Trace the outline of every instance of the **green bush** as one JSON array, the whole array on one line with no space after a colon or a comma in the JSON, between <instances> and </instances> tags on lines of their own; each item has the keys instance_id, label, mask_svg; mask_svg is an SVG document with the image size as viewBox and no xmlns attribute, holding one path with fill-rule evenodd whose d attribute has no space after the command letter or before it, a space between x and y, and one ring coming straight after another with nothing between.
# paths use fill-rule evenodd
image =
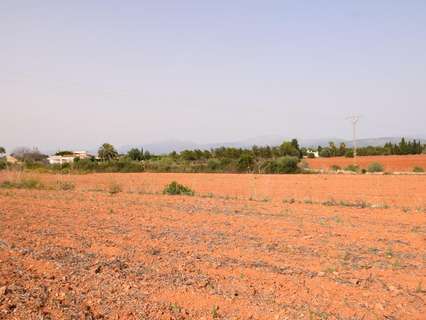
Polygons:
<instances>
[{"instance_id":1,"label":"green bush","mask_svg":"<svg viewBox=\"0 0 426 320\"><path fill-rule=\"evenodd\" d=\"M309 159L314 159L315 158L315 154L310 152L309 153L308 151L307 156Z\"/></svg>"},{"instance_id":2,"label":"green bush","mask_svg":"<svg viewBox=\"0 0 426 320\"><path fill-rule=\"evenodd\" d=\"M300 159L296 157L286 156L285 157L281 157L273 160L268 160L263 163L260 168L262 172L267 173L278 174L283 173L287 174L294 173L298 173L300 170L298 166L299 160Z\"/></svg>"},{"instance_id":3,"label":"green bush","mask_svg":"<svg viewBox=\"0 0 426 320\"><path fill-rule=\"evenodd\" d=\"M384 169L383 165L377 162L373 162L375 163L372 163L368 166L367 171L371 173L379 172L383 172L384 170Z\"/></svg>"},{"instance_id":4,"label":"green bush","mask_svg":"<svg viewBox=\"0 0 426 320\"><path fill-rule=\"evenodd\" d=\"M415 166L413 169L413 172L420 173L425 172L424 168L419 166Z\"/></svg>"},{"instance_id":5,"label":"green bush","mask_svg":"<svg viewBox=\"0 0 426 320\"><path fill-rule=\"evenodd\" d=\"M207 163L207 169L210 171L218 171L222 169L221 163L220 160L216 159L209 159Z\"/></svg>"},{"instance_id":6,"label":"green bush","mask_svg":"<svg viewBox=\"0 0 426 320\"><path fill-rule=\"evenodd\" d=\"M353 150L347 150L345 154L345 157L349 158L353 158L354 157L354 153Z\"/></svg>"},{"instance_id":7,"label":"green bush","mask_svg":"<svg viewBox=\"0 0 426 320\"><path fill-rule=\"evenodd\" d=\"M355 172L359 172L360 169L359 166L352 164L348 166L344 169L347 171Z\"/></svg>"},{"instance_id":8,"label":"green bush","mask_svg":"<svg viewBox=\"0 0 426 320\"><path fill-rule=\"evenodd\" d=\"M77 170L78 171L89 172L93 172L97 170L98 166L97 162L93 161L89 159L80 159L80 161L74 162L73 165L73 169Z\"/></svg>"},{"instance_id":9,"label":"green bush","mask_svg":"<svg viewBox=\"0 0 426 320\"><path fill-rule=\"evenodd\" d=\"M329 168L333 171L337 171L341 170L341 167L337 165L333 165Z\"/></svg>"},{"instance_id":10,"label":"green bush","mask_svg":"<svg viewBox=\"0 0 426 320\"><path fill-rule=\"evenodd\" d=\"M174 195L186 195L193 196L195 192L188 187L178 183L175 181L174 181L167 185L166 185L163 191L163 194Z\"/></svg>"}]
</instances>

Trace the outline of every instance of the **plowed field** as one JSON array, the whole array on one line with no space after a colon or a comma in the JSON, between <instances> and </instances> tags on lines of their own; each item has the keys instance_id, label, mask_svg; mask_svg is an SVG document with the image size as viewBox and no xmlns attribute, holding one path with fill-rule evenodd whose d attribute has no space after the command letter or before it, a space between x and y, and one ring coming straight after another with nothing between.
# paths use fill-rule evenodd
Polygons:
<instances>
[{"instance_id":1,"label":"plowed field","mask_svg":"<svg viewBox=\"0 0 426 320\"><path fill-rule=\"evenodd\" d=\"M0 188L0 319L361 319L425 319L426 309L426 176L279 175L171 174L95 174L76 176L0 174L0 182L31 178L39 179L44 185L37 189ZM163 186L173 180L188 185L196 192L195 196L171 196L161 194Z\"/></svg>"},{"instance_id":2,"label":"plowed field","mask_svg":"<svg viewBox=\"0 0 426 320\"><path fill-rule=\"evenodd\" d=\"M381 163L384 167L385 171L392 172L412 172L415 166L421 167L426 171L426 155L406 155L402 156L369 156L357 157L356 164L365 169L372 163L377 162ZM329 170L331 166L336 165L344 168L354 163L354 159L343 157L336 157L332 158L328 158L306 159L312 169L318 169Z\"/></svg>"}]
</instances>

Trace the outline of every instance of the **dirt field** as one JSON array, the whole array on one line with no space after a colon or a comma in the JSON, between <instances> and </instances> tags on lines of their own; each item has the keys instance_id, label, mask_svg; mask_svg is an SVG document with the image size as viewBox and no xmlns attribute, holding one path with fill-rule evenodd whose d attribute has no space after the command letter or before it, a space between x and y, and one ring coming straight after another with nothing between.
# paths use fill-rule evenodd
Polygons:
<instances>
[{"instance_id":1,"label":"dirt field","mask_svg":"<svg viewBox=\"0 0 426 320\"><path fill-rule=\"evenodd\" d=\"M362 168L367 168L370 163L377 162L381 163L384 167L385 171L392 172L412 172L414 167L417 166L424 168L426 171L426 155L409 155L405 156L373 156L357 157L356 163ZM337 165L343 168L349 165L354 163L354 159L350 158L340 157L333 158L328 158L306 159L309 164L311 168L329 170L332 165Z\"/></svg>"},{"instance_id":2,"label":"dirt field","mask_svg":"<svg viewBox=\"0 0 426 320\"><path fill-rule=\"evenodd\" d=\"M100 174L73 176L37 175L49 190L0 189L0 319L299 319L425 319L426 307L426 176L275 175L143 174ZM160 195L163 186L173 180L189 185L196 191L195 197ZM58 181L75 183L75 190L58 190ZM19 179L19 175L0 172L0 181ZM122 192L112 195L108 192L112 185L121 185Z\"/></svg>"}]
</instances>

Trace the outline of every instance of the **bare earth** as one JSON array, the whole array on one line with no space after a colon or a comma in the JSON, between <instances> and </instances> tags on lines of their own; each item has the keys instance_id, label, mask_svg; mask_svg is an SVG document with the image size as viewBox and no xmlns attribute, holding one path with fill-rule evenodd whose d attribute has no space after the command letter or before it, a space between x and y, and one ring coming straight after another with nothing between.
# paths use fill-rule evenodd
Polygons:
<instances>
[{"instance_id":1,"label":"bare earth","mask_svg":"<svg viewBox=\"0 0 426 320\"><path fill-rule=\"evenodd\" d=\"M425 319L426 309L426 176L280 175L142 174L97 174L74 176L37 175L46 185L55 188L58 181L73 181L77 187L72 191L0 189L0 319L360 319ZM196 197L160 195L163 186L173 180L189 185L196 191ZM123 191L111 196L107 190L112 182L121 185ZM0 173L0 181L17 178L15 173Z\"/></svg>"},{"instance_id":2,"label":"bare earth","mask_svg":"<svg viewBox=\"0 0 426 320\"><path fill-rule=\"evenodd\" d=\"M415 166L421 167L426 170L426 154L421 155L387 156L369 156L357 157L356 164L363 168L367 169L370 163L377 162L381 163L384 167L385 171L392 172L412 172ZM336 157L332 158L328 158L306 159L310 167L314 169L320 169L329 170L332 165L337 165L343 168L347 167L349 165L354 163L354 159L350 158L342 157Z\"/></svg>"}]
</instances>

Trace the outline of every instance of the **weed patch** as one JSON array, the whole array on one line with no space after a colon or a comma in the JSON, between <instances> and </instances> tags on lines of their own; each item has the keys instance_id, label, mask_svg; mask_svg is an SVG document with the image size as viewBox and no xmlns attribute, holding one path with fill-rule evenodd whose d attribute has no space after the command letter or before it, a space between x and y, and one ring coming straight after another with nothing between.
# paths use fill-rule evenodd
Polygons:
<instances>
[{"instance_id":1,"label":"weed patch","mask_svg":"<svg viewBox=\"0 0 426 320\"><path fill-rule=\"evenodd\" d=\"M184 185L180 184L175 181L174 181L167 185L166 185L163 191L163 194L174 195L187 195L192 196L195 194L193 190L192 190L188 187Z\"/></svg>"},{"instance_id":2,"label":"weed patch","mask_svg":"<svg viewBox=\"0 0 426 320\"><path fill-rule=\"evenodd\" d=\"M0 188L10 189L14 188L19 189L44 189L45 187L41 182L40 180L31 178L32 179L23 179L16 181L5 181L0 184Z\"/></svg>"}]
</instances>

